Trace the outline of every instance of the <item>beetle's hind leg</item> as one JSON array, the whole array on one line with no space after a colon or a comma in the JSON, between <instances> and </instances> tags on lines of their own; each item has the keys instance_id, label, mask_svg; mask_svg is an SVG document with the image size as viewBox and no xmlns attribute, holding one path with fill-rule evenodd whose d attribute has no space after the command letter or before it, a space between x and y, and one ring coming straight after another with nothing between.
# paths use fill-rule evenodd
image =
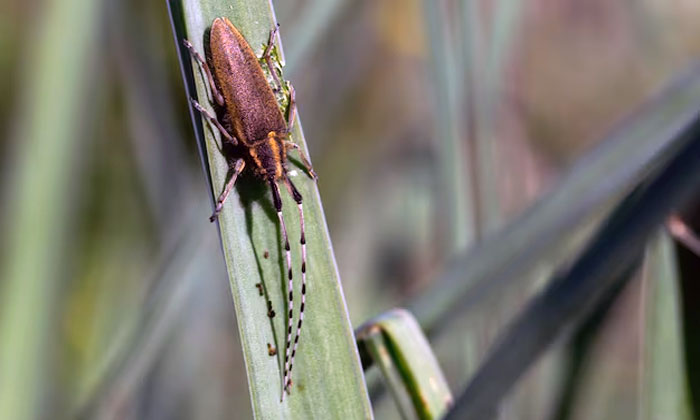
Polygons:
<instances>
[{"instance_id":1,"label":"beetle's hind leg","mask_svg":"<svg viewBox=\"0 0 700 420\"><path fill-rule=\"evenodd\" d=\"M245 166L245 163L243 159L238 159L235 163L232 169L230 178L226 184L224 189L218 198L216 204L213 214L210 218L210 222L214 222L217 218L222 209L225 202L235 183L237 178L242 172Z\"/></svg>"},{"instance_id":2,"label":"beetle's hind leg","mask_svg":"<svg viewBox=\"0 0 700 420\"><path fill-rule=\"evenodd\" d=\"M223 106L224 104L224 99L222 95L218 89L215 83L213 76L207 63L199 53L195 49L191 42L184 38L183 42L184 46L188 49L197 62L201 65L205 72L210 88L212 96L218 105Z\"/></svg>"},{"instance_id":3,"label":"beetle's hind leg","mask_svg":"<svg viewBox=\"0 0 700 420\"><path fill-rule=\"evenodd\" d=\"M318 177L313 168L311 163L301 149L300 146L293 142L288 140L284 140L284 146L287 151L294 149L298 151L302 161L310 176L313 180L317 181Z\"/></svg>"}]
</instances>

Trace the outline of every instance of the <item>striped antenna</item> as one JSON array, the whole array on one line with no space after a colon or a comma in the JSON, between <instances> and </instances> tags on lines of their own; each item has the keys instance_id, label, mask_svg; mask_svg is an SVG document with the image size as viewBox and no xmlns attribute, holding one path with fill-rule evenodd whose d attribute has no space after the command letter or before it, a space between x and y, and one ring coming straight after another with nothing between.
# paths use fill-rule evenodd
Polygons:
<instances>
[{"instance_id":1,"label":"striped antenna","mask_svg":"<svg viewBox=\"0 0 700 420\"><path fill-rule=\"evenodd\" d=\"M302 197L289 178L285 176L284 181L288 190L293 197L297 204L299 213L300 227L301 261L301 275L302 279L301 286L301 302L298 322L294 340L293 349L291 355L289 367L284 383L288 393L291 386L291 373L293 368L293 364L298 344L303 321L306 296L306 244L304 218L303 212Z\"/></svg>"},{"instance_id":2,"label":"striped antenna","mask_svg":"<svg viewBox=\"0 0 700 420\"><path fill-rule=\"evenodd\" d=\"M281 399L283 402L288 378L290 350L292 337L293 315L293 277L291 265L291 254L287 231L282 212L282 202L279 189L275 181L271 179L269 182L273 193L273 201L279 220L283 237L283 244L285 251L287 274L288 272L288 288L287 333L285 348L285 364L283 373L282 392Z\"/></svg>"}]
</instances>

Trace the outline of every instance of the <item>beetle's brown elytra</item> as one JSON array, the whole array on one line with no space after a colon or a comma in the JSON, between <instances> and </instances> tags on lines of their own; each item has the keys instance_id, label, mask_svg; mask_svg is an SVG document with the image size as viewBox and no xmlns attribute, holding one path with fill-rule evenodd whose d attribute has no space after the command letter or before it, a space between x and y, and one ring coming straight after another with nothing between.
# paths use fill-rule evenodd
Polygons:
<instances>
[{"instance_id":1,"label":"beetle's brown elytra","mask_svg":"<svg viewBox=\"0 0 700 420\"><path fill-rule=\"evenodd\" d=\"M287 287L288 297L286 342L282 386L282 401L292 386L291 374L304 316L306 293L306 244L302 196L289 178L287 168L287 153L291 148L299 151L301 159L313 180L318 179L309 161L296 144L288 140L295 114L294 89L288 84L289 97L288 114L286 120L260 62L264 60L277 85L278 91L285 91L272 64L271 55L277 31L277 26L270 33L270 37L261 59L257 57L248 43L233 24L226 17L216 18L212 24L209 39L209 61L204 60L188 40L182 41L205 72L216 111L216 117L192 98L192 104L233 147L230 166L230 178L217 200L210 221L216 220L238 176L247 168L258 178L267 182L271 188L273 204L277 213L281 229L288 280ZM292 341L293 319L293 273L291 267L291 249L282 210L279 182L283 183L297 204L300 224L301 266L301 301L296 331Z\"/></svg>"}]
</instances>

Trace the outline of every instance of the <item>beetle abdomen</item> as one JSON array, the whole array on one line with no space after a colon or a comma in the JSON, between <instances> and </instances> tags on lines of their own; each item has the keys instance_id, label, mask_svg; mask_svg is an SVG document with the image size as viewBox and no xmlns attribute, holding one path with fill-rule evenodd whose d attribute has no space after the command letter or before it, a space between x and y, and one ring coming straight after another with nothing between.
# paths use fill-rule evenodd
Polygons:
<instances>
[{"instance_id":1,"label":"beetle abdomen","mask_svg":"<svg viewBox=\"0 0 700 420\"><path fill-rule=\"evenodd\" d=\"M273 92L269 85L256 56L244 38L227 18L218 18L213 22L210 34L210 45L212 65L218 88L224 97L226 109L232 116L233 134L242 142L249 143L266 138L271 131L282 135L286 130L286 123Z\"/></svg>"}]
</instances>

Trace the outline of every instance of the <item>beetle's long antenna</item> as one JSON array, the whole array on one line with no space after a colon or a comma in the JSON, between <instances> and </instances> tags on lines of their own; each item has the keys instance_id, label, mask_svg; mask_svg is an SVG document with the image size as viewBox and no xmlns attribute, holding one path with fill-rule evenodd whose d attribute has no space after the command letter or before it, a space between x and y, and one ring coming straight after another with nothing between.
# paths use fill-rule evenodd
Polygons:
<instances>
[{"instance_id":1,"label":"beetle's long antenna","mask_svg":"<svg viewBox=\"0 0 700 420\"><path fill-rule=\"evenodd\" d=\"M301 302L298 322L294 340L293 349L291 355L288 373L285 382L285 388L288 389L291 387L291 373L293 368L293 364L298 344L303 321L306 295L306 244L304 218L303 212L302 197L294 185L289 178L285 176L284 181L287 188L297 204L299 213L300 225L301 263Z\"/></svg>"},{"instance_id":2,"label":"beetle's long antenna","mask_svg":"<svg viewBox=\"0 0 700 420\"><path fill-rule=\"evenodd\" d=\"M273 179L269 181L273 194L273 201L279 220L283 237L283 245L285 250L286 264L288 275L288 287L287 330L287 335L285 349L285 364L283 373L282 394L281 398L283 401L287 382L288 379L290 350L292 337L293 313L293 277L291 265L291 250L287 231L282 212L282 202L278 185Z\"/></svg>"}]
</instances>

